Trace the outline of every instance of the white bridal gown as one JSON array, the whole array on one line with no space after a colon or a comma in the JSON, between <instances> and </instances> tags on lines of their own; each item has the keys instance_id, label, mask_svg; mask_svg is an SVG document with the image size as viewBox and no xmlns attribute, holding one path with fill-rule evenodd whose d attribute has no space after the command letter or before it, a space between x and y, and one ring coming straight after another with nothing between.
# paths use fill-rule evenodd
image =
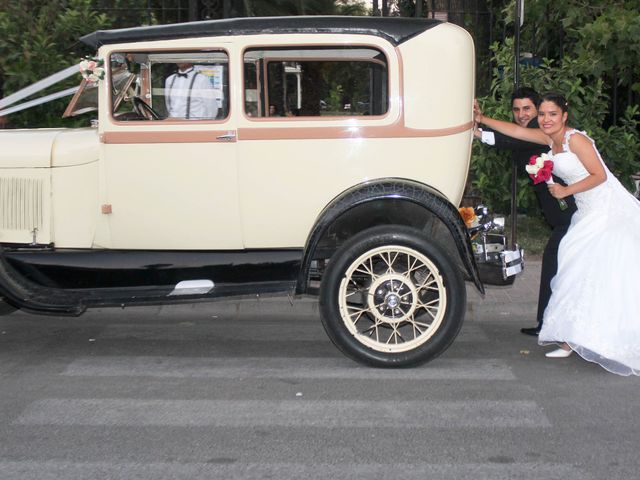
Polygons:
<instances>
[{"instance_id":1,"label":"white bridal gown","mask_svg":"<svg viewBox=\"0 0 640 480\"><path fill-rule=\"evenodd\" d=\"M602 185L574 195L578 209L572 218L571 224L559 247L557 273L551 283L552 295L544 314L544 320L539 339L540 345L565 342L585 359L599 364L609 371L622 375L640 375L640 202L632 196L608 170L594 144L598 156L608 178ZM569 137L573 134L587 134L572 129L566 133L562 152L553 155L553 172L569 185L587 177L588 173L578 158L569 148Z\"/></svg>"}]
</instances>

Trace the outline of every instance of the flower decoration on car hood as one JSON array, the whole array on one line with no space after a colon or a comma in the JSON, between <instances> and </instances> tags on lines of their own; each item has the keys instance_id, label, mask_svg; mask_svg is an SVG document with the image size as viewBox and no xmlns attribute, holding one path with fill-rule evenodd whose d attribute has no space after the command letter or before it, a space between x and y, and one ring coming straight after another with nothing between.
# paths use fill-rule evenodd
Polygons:
<instances>
[{"instance_id":1,"label":"flower decoration on car hood","mask_svg":"<svg viewBox=\"0 0 640 480\"><path fill-rule=\"evenodd\" d=\"M81 61L79 65L80 71L84 79L88 82L94 83L100 80L104 79L105 75L104 64L104 60L96 57L87 56Z\"/></svg>"}]
</instances>

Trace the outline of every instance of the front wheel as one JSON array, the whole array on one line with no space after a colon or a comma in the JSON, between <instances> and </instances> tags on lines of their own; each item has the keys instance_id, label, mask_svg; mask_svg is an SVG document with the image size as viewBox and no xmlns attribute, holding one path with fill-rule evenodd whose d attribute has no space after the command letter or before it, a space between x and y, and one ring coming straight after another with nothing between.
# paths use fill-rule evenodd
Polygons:
<instances>
[{"instance_id":1,"label":"front wheel","mask_svg":"<svg viewBox=\"0 0 640 480\"><path fill-rule=\"evenodd\" d=\"M454 340L462 325L466 308L466 292L462 274L453 261L437 244L425 238L423 233L411 228L399 226L383 226L369 229L356 235L339 248L330 260L322 280L320 299L321 316L324 328L333 342L343 353L359 362L378 367L406 367L426 362L443 352Z\"/></svg>"}]
</instances>

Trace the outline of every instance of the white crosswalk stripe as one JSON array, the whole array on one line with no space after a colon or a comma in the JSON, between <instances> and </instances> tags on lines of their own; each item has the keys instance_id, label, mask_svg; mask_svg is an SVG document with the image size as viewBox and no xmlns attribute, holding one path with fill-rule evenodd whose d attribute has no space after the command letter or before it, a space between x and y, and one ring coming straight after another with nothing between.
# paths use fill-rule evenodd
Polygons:
<instances>
[{"instance_id":1,"label":"white crosswalk stripe","mask_svg":"<svg viewBox=\"0 0 640 480\"><path fill-rule=\"evenodd\" d=\"M302 398L295 400L267 401L203 400L142 400L120 399L50 399L35 401L14 423L24 425L45 425L140 426L144 425L165 426L223 426L230 427L275 426L298 427L304 426L341 427L390 427L394 428L427 427L453 428L462 427L543 427L551 425L543 412L531 401L459 401L451 402L415 401L330 401L306 400Z\"/></svg>"}]
</instances>

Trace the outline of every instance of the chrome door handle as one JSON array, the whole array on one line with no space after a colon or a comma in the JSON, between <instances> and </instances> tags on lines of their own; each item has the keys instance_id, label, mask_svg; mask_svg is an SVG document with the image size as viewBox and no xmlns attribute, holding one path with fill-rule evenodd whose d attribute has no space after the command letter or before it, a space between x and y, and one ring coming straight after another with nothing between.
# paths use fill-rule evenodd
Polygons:
<instances>
[{"instance_id":1,"label":"chrome door handle","mask_svg":"<svg viewBox=\"0 0 640 480\"><path fill-rule=\"evenodd\" d=\"M227 133L226 134L220 135L215 138L218 140L234 140L236 137L236 133L231 131Z\"/></svg>"}]
</instances>

